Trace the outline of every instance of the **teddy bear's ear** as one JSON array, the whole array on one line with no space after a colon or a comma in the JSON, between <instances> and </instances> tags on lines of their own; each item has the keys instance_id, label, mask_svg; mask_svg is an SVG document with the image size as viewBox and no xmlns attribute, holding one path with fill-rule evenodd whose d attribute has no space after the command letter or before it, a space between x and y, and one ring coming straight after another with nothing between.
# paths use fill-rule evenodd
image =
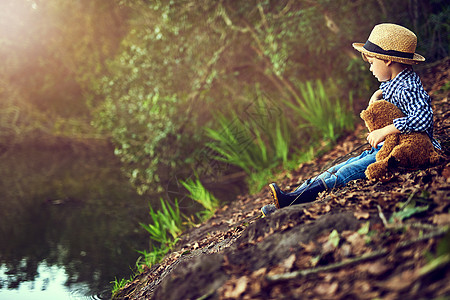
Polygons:
<instances>
[{"instance_id":1,"label":"teddy bear's ear","mask_svg":"<svg viewBox=\"0 0 450 300\"><path fill-rule=\"evenodd\" d=\"M367 117L369 112L366 110L362 110L360 114L361 119L366 120Z\"/></svg>"}]
</instances>

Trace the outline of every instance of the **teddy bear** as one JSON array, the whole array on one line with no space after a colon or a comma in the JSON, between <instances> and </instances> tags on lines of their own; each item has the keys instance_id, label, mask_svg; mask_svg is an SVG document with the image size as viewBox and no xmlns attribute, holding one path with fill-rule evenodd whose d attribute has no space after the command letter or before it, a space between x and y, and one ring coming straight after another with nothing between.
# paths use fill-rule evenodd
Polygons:
<instances>
[{"instance_id":1,"label":"teddy bear","mask_svg":"<svg viewBox=\"0 0 450 300\"><path fill-rule=\"evenodd\" d=\"M391 134L386 137L384 143L379 151L376 155L376 162L369 165L365 172L366 177L371 180L388 181L393 177L393 169L397 167L412 168L416 168L439 162L439 155L435 150L428 135L423 132L411 132L409 133L403 133ZM393 124L393 120L406 116L393 104L384 100L378 100L369 105L369 107L361 112L360 117L364 120L369 132Z\"/></svg>"}]
</instances>

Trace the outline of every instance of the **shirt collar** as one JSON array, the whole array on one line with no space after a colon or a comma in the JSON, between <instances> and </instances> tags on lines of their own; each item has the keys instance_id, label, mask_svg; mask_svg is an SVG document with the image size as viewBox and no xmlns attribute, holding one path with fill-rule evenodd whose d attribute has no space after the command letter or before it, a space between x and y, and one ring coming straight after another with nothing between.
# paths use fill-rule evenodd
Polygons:
<instances>
[{"instance_id":1,"label":"shirt collar","mask_svg":"<svg viewBox=\"0 0 450 300\"><path fill-rule=\"evenodd\" d=\"M383 92L383 97L386 99L391 99L391 98L393 94L400 82L402 82L406 77L410 76L411 72L410 68L405 68L407 69L402 70L396 77L388 81L382 82L380 86L380 90L381 88Z\"/></svg>"}]
</instances>

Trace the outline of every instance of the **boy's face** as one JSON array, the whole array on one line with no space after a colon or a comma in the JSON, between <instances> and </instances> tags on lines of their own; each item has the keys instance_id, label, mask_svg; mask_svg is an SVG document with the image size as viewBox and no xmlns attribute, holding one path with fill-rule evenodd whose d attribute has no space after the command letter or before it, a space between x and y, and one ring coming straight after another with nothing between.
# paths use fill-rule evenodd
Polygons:
<instances>
[{"instance_id":1,"label":"boy's face","mask_svg":"<svg viewBox=\"0 0 450 300\"><path fill-rule=\"evenodd\" d=\"M367 60L370 65L370 70L375 77L381 82L387 81L392 79L392 71L390 67L391 63L391 61L386 61L379 59L375 57L367 57Z\"/></svg>"}]
</instances>

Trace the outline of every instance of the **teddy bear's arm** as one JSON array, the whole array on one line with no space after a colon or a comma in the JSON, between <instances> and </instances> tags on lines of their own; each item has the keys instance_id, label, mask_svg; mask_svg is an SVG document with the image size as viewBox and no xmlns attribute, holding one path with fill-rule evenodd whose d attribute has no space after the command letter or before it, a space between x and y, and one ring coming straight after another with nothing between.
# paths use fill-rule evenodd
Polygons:
<instances>
[{"instance_id":1,"label":"teddy bear's arm","mask_svg":"<svg viewBox=\"0 0 450 300\"><path fill-rule=\"evenodd\" d=\"M382 147L379 151L376 156L376 160L379 161L386 159L390 154L396 145L398 145L399 141L399 134L389 134L385 139L384 143Z\"/></svg>"}]
</instances>

